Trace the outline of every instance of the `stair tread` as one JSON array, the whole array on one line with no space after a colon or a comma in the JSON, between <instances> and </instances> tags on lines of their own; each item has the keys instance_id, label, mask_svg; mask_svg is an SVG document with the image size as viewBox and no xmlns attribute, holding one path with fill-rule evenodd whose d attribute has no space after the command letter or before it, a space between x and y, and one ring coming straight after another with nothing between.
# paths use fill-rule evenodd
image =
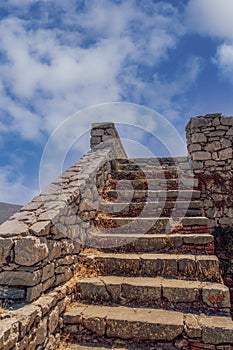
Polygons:
<instances>
[{"instance_id":1,"label":"stair tread","mask_svg":"<svg viewBox=\"0 0 233 350\"><path fill-rule=\"evenodd\" d=\"M233 340L233 322L230 317L224 316L214 316L198 315L174 311L149 308L138 308L123 306L112 306L94 305L80 304L76 306L72 306L69 310L64 313L64 323L67 325L81 324L86 328L99 335L105 334L109 337L117 337L125 339L139 338L143 340L173 340L183 333L189 335L191 331L196 330L204 342L214 342L217 344L223 342L232 344ZM98 318L98 325L94 324Z\"/></svg>"},{"instance_id":2,"label":"stair tread","mask_svg":"<svg viewBox=\"0 0 233 350\"><path fill-rule=\"evenodd\" d=\"M134 233L124 234L126 233L119 234L121 233L113 234L104 234L96 232L93 232L93 236L108 238L118 238L116 237L122 238L126 238L126 239L130 238L143 239L141 238L153 240L151 239L170 238L174 238L179 237L190 240L193 238L193 239L197 239L206 238L210 240L210 242L214 242L214 237L213 235L208 233L194 234L174 233L168 234L164 233L154 234L140 234Z\"/></svg>"},{"instance_id":3,"label":"stair tread","mask_svg":"<svg viewBox=\"0 0 233 350\"><path fill-rule=\"evenodd\" d=\"M216 255L200 255L176 253L153 253L155 252L147 253L135 253L137 252L131 253L105 253L98 251L95 255L95 253L88 254L84 253L80 253L81 256L90 256L94 258L104 258L125 259L140 259L138 258L144 259L142 258L151 259L170 259L174 260L175 259L177 260L182 258L189 259L197 261L202 261L200 260L207 261L205 260L219 261Z\"/></svg>"},{"instance_id":4,"label":"stair tread","mask_svg":"<svg viewBox=\"0 0 233 350\"><path fill-rule=\"evenodd\" d=\"M113 275L111 276L104 276L90 277L84 278L78 281L77 284L78 286L81 283L93 283L114 284L118 285L125 284L129 284L134 286L159 287L164 287L182 289L187 289L185 288L193 289L195 288L200 289L204 288L209 289L209 288L216 289L223 291L228 291L228 287L221 283L213 282L206 282L194 280L182 280L160 277L131 277L117 276Z\"/></svg>"}]
</instances>

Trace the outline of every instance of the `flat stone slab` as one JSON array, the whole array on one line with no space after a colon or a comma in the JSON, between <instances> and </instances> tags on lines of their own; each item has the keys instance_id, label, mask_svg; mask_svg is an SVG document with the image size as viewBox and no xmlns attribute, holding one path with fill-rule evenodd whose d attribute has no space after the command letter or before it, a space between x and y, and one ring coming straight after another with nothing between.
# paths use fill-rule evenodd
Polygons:
<instances>
[{"instance_id":1,"label":"flat stone slab","mask_svg":"<svg viewBox=\"0 0 233 350\"><path fill-rule=\"evenodd\" d=\"M149 184L149 189L140 189L140 184L133 184L133 187L130 180L129 183L122 183L117 190L110 190L107 192L109 197L118 198L118 202L124 202L125 199L127 202L129 198L146 198L147 201L152 201L164 199L169 198L173 198L178 200L184 201L184 199L190 200L190 199L194 200L198 200L200 197L200 191L196 190L182 190L184 189L176 190L167 190L169 191L162 190L158 190L158 186L152 185Z\"/></svg>"},{"instance_id":2,"label":"flat stone slab","mask_svg":"<svg viewBox=\"0 0 233 350\"><path fill-rule=\"evenodd\" d=\"M199 323L202 329L202 338L205 343L216 344L223 344L221 343L229 344L233 344L233 322L231 318L232 317L204 316L200 316L199 319Z\"/></svg>"},{"instance_id":3,"label":"flat stone slab","mask_svg":"<svg viewBox=\"0 0 233 350\"><path fill-rule=\"evenodd\" d=\"M99 254L87 255L83 254L90 260L95 262L101 274L106 275L110 274L121 276L157 276L177 278L207 281L213 281L217 282L220 280L219 261L217 257L212 255L173 254L145 253L146 254L112 253L105 253L99 252Z\"/></svg>"},{"instance_id":4,"label":"flat stone slab","mask_svg":"<svg viewBox=\"0 0 233 350\"><path fill-rule=\"evenodd\" d=\"M170 233L183 232L192 234L197 232L204 233L208 233L208 219L205 217L180 217L176 216L168 217L145 217L141 216L133 217L116 217L109 215L105 214L101 217L101 213L95 221L95 227L99 230L105 230L104 233L115 234L127 233L128 234L135 234L158 233L158 234L165 233Z\"/></svg>"},{"instance_id":5,"label":"flat stone slab","mask_svg":"<svg viewBox=\"0 0 233 350\"><path fill-rule=\"evenodd\" d=\"M210 307L213 308L230 308L230 300L229 289L224 285L220 283L216 283L193 281L169 279L158 277L153 278L145 277L133 277L107 276L100 276L98 277L86 278L78 281L77 286L80 293L80 299L87 301L100 301L117 303L122 305L147 306L162 305L162 300L173 303L180 303L187 304L197 302L206 310Z\"/></svg>"},{"instance_id":6,"label":"flat stone slab","mask_svg":"<svg viewBox=\"0 0 233 350\"><path fill-rule=\"evenodd\" d=\"M109 337L115 337L123 339L127 339L136 338L142 340L172 340L182 334L184 327L183 314L179 312L163 310L159 310L144 308L130 308L122 306L115 307L107 306L98 306L90 305L85 308L79 307L77 308L73 307L68 313L66 311L64 318L67 325L67 319L73 324L77 323L76 319L87 329L98 335L102 335L106 334ZM72 320L72 315L74 315L74 320Z\"/></svg>"},{"instance_id":7,"label":"flat stone slab","mask_svg":"<svg viewBox=\"0 0 233 350\"><path fill-rule=\"evenodd\" d=\"M138 234L100 234L96 233L89 237L87 244L88 245L96 247L104 248L107 250L113 248L118 250L116 251L133 252L162 252L164 253L168 251L171 252L178 252L178 251L182 253L182 247L187 246L196 253L197 249L196 246L201 246L206 247L206 245L214 243L214 237L210 234L186 234L182 232L175 234L146 234L142 235Z\"/></svg>"}]
</instances>

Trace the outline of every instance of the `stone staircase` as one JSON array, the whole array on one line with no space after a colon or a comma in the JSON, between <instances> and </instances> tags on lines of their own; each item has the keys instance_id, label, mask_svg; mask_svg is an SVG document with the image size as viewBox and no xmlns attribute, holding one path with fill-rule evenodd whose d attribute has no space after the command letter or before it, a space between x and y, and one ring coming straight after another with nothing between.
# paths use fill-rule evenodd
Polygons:
<instances>
[{"instance_id":1,"label":"stone staircase","mask_svg":"<svg viewBox=\"0 0 233 350\"><path fill-rule=\"evenodd\" d=\"M228 344L227 349L232 349L233 339L233 324L230 314L230 298L228 288L222 283L218 260L214 253L214 241L207 225L207 218L202 216L202 205L197 180L193 178L189 161L186 157L174 158L121 160L117 165L113 175L104 191L104 199L88 242L90 246L96 248L82 253L81 258L87 266L94 266L95 276L82 279L77 282L78 292L77 299L64 314L64 330L75 338L74 344L66 349L93 349L94 344L103 344L98 349L110 349L114 348L131 349L225 349L217 344Z\"/></svg>"}]
</instances>

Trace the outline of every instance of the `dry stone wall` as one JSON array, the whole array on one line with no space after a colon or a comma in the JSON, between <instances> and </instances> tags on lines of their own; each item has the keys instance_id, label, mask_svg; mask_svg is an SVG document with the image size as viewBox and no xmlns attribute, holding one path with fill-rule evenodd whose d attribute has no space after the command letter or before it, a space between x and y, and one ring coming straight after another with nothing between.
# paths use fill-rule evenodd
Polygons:
<instances>
[{"instance_id":1,"label":"dry stone wall","mask_svg":"<svg viewBox=\"0 0 233 350\"><path fill-rule=\"evenodd\" d=\"M108 148L110 147L112 150L113 154L112 158L115 159L119 158L123 159L128 157L123 147L118 133L113 122L107 122L105 123L93 123L92 126L91 134L91 138L90 143L92 151L93 150Z\"/></svg>"},{"instance_id":2,"label":"dry stone wall","mask_svg":"<svg viewBox=\"0 0 233 350\"><path fill-rule=\"evenodd\" d=\"M95 147L54 181L39 195L34 198L18 212L0 226L0 297L2 309L0 316L0 349L54 349L55 339L55 334L59 334L61 315L67 304L73 297L75 293L75 284L70 283L78 265L78 257L91 231L92 222L96 215L103 190L111 174L111 167L114 157L122 158L127 156L119 140L115 142L113 138L119 138L114 124L95 124L91 133L111 134L111 138L103 143L99 146L95 139Z\"/></svg>"},{"instance_id":3,"label":"dry stone wall","mask_svg":"<svg viewBox=\"0 0 233 350\"><path fill-rule=\"evenodd\" d=\"M115 148L114 137L117 142L119 137L113 123L94 124L91 134L111 135L108 143L101 147L95 142L96 147L92 147L92 152L87 154L52 183L38 196L34 198L18 212L0 226L0 300L11 302L25 301L30 302L49 289L55 287L68 280L72 277L77 263L77 257L88 236L93 221L97 212L102 190L106 184L111 172L111 163L113 158L126 156L120 140ZM104 141L102 136L100 141Z\"/></svg>"},{"instance_id":4,"label":"dry stone wall","mask_svg":"<svg viewBox=\"0 0 233 350\"><path fill-rule=\"evenodd\" d=\"M227 117L220 114L211 114L192 118L186 127L186 132L188 149L193 165L194 174L199 178L199 185L202 192L202 196L205 214L209 219L209 223L210 227L219 226L233 226L233 176L232 172L233 166L233 117Z\"/></svg>"}]
</instances>

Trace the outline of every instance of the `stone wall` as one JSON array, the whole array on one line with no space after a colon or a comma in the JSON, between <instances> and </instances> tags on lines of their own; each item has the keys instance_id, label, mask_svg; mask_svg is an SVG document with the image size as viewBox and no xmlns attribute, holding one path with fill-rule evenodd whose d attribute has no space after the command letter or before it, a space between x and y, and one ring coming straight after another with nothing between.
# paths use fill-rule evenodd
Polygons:
<instances>
[{"instance_id":1,"label":"stone wall","mask_svg":"<svg viewBox=\"0 0 233 350\"><path fill-rule=\"evenodd\" d=\"M29 304L23 306L15 310L4 311L0 316L0 349L3 350L25 350L23 349L32 350L54 350L56 346L59 342L63 325L63 320L62 315L66 307L74 300L76 293L76 289L75 282L71 280L62 286L56 288L40 297L35 301Z\"/></svg>"},{"instance_id":2,"label":"stone wall","mask_svg":"<svg viewBox=\"0 0 233 350\"><path fill-rule=\"evenodd\" d=\"M127 157L126 153L122 145L120 138L116 129L114 125L114 123L110 122L106 123L92 123L91 138L90 143L92 151L93 150L107 148L110 146L113 151L113 159L122 158L122 159L127 158Z\"/></svg>"},{"instance_id":3,"label":"stone wall","mask_svg":"<svg viewBox=\"0 0 233 350\"><path fill-rule=\"evenodd\" d=\"M111 162L114 157L122 157L125 153L122 146L113 147L113 142L108 144L103 148L95 148L67 170L38 196L34 198L18 212L0 226L0 299L4 305L25 301L30 302L38 298L42 293L67 281L72 277L77 264L77 257L88 237L92 223L98 210L99 200L102 191L111 173ZM97 131L103 134L111 132L111 141L114 141L114 137L119 138L113 123L102 124L96 124L91 132Z\"/></svg>"},{"instance_id":4,"label":"stone wall","mask_svg":"<svg viewBox=\"0 0 233 350\"><path fill-rule=\"evenodd\" d=\"M126 154L122 146L117 132L113 123L99 123L92 126L92 152L88 153L73 165L47 187L41 194L34 198L18 212L0 226L0 298L2 305L0 312L0 349L54 349L55 343L59 338L62 325L62 314L68 303L74 299L76 292L76 286L74 276L79 264L79 254L85 245L91 232L92 222L96 216L102 195L102 191L111 175L112 163L115 158L125 158ZM94 134L102 136L98 139L95 138Z\"/></svg>"},{"instance_id":5,"label":"stone wall","mask_svg":"<svg viewBox=\"0 0 233 350\"><path fill-rule=\"evenodd\" d=\"M187 143L188 149L193 165L193 171L199 180L199 184L202 194L205 215L209 218L209 223L210 227L219 226L233 226L233 176L232 172L233 166L233 157L232 153L233 141L233 117L226 117L219 114L211 114L192 118L186 127Z\"/></svg>"}]
</instances>

